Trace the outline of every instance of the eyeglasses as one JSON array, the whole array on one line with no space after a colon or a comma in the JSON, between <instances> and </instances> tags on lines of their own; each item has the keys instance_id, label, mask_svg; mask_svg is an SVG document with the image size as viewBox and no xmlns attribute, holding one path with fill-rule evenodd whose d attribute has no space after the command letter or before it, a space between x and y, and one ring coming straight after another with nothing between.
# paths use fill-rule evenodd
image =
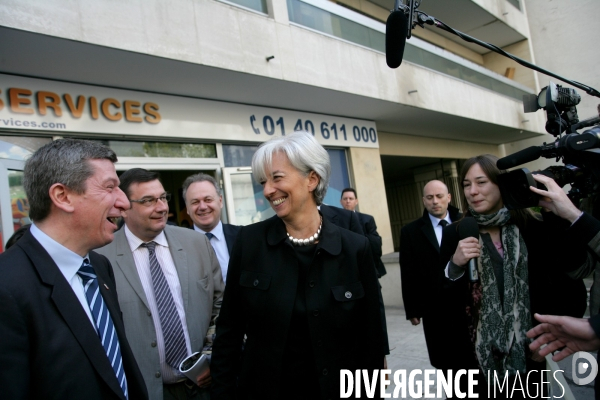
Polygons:
<instances>
[{"instance_id":1,"label":"eyeglasses","mask_svg":"<svg viewBox=\"0 0 600 400\"><path fill-rule=\"evenodd\" d=\"M154 206L156 205L158 200L159 200L164 204L166 204L171 199L171 195L170 193L166 193L158 197L147 197L137 200L128 200L131 202L138 203L145 207L149 207Z\"/></svg>"}]
</instances>

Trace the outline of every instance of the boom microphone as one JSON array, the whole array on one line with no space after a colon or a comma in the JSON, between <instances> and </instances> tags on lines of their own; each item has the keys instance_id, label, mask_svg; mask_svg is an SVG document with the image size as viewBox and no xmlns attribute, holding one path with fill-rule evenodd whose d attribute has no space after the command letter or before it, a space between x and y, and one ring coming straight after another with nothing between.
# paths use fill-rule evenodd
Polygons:
<instances>
[{"instance_id":1,"label":"boom microphone","mask_svg":"<svg viewBox=\"0 0 600 400\"><path fill-rule=\"evenodd\" d=\"M459 240L461 240L470 237L479 238L479 227L476 221L473 217L465 217L459 222L458 226L458 230ZM478 272L475 257L469 260L467 269L470 282L475 282L479 281Z\"/></svg>"},{"instance_id":2,"label":"boom microphone","mask_svg":"<svg viewBox=\"0 0 600 400\"><path fill-rule=\"evenodd\" d=\"M403 10L396 10L389 15L386 24L386 33L385 37L386 43L386 63L391 68L398 68L402 61L405 46L408 32L408 20Z\"/></svg>"},{"instance_id":3,"label":"boom microphone","mask_svg":"<svg viewBox=\"0 0 600 400\"><path fill-rule=\"evenodd\" d=\"M497 167L502 170L508 169L531 161L537 160L542 154L542 148L539 146L532 146L502 158L497 161Z\"/></svg>"}]
</instances>

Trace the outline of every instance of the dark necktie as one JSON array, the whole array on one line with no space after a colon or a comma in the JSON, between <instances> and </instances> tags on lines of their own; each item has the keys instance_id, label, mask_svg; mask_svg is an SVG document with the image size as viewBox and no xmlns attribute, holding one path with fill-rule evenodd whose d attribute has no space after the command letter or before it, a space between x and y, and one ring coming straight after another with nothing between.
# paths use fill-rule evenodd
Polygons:
<instances>
[{"instance_id":1,"label":"dark necktie","mask_svg":"<svg viewBox=\"0 0 600 400\"><path fill-rule=\"evenodd\" d=\"M213 234L209 232L205 233L205 234L207 237L209 241L214 237L214 234Z\"/></svg>"},{"instance_id":2,"label":"dark necktie","mask_svg":"<svg viewBox=\"0 0 600 400\"><path fill-rule=\"evenodd\" d=\"M85 294L100 340L126 398L128 398L127 381L122 363L122 360L118 338L112 319L100 292L97 277L93 268L87 259L84 259L83 263L77 273L81 277L84 287Z\"/></svg>"},{"instance_id":3,"label":"dark necktie","mask_svg":"<svg viewBox=\"0 0 600 400\"><path fill-rule=\"evenodd\" d=\"M439 225L443 227L442 228L448 225L448 221L444 220L440 220Z\"/></svg>"},{"instance_id":4,"label":"dark necktie","mask_svg":"<svg viewBox=\"0 0 600 400\"><path fill-rule=\"evenodd\" d=\"M152 241L141 245L147 248L149 252L150 269L153 287L162 330L165 349L165 359L167 364L178 370L180 364L183 359L187 357L187 349L181 320L177 311L172 294L161 267L157 259L155 252L156 243Z\"/></svg>"}]
</instances>

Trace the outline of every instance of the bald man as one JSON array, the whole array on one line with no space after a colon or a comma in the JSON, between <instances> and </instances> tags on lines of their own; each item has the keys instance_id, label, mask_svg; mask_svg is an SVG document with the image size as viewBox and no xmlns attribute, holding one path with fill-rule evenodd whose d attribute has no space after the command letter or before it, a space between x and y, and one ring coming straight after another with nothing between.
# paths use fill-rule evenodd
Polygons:
<instances>
[{"instance_id":1,"label":"bald man","mask_svg":"<svg viewBox=\"0 0 600 400\"><path fill-rule=\"evenodd\" d=\"M439 264L439 251L441 242L443 226L456 221L461 217L459 210L450 205L451 196L446 185L438 180L432 180L426 184L423 190L423 199L424 211L422 217L404 226L401 230L400 253L400 262L403 299L407 318L414 325L418 325L423 319L423 327L431 364L438 369L446 369L446 360L451 356L447 353L448 343L448 333L444 331L447 326L445 319L445 305L449 299L444 299L443 282L443 270Z\"/></svg>"}]
</instances>

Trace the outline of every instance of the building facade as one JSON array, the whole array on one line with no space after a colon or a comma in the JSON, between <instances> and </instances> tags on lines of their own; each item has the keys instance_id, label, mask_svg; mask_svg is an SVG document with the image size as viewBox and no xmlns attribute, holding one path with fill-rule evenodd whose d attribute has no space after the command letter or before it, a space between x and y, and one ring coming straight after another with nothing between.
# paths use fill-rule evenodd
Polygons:
<instances>
[{"instance_id":1,"label":"building facade","mask_svg":"<svg viewBox=\"0 0 600 400\"><path fill-rule=\"evenodd\" d=\"M402 65L397 69L388 69L385 59L385 21L393 4L393 0L152 0L123 2L78 0L6 0L0 3L0 212L4 242L19 224L27 223L27 203L19 181L26 156L55 137L76 137L102 141L118 151L118 171L139 166L160 172L168 190L176 194L186 176L202 170L221 180L226 200L226 221L243 225L268 217L270 212L249 172L251 154L261 141L300 129L311 131L330 153L334 175L326 202L337 206L342 188L355 186L360 200L359 211L374 215L382 236L384 255L398 248L400 227L421 215L420 191L425 182L434 178L446 180L455 199L460 198L457 174L462 160L481 153L504 155L553 137L544 133L544 113L524 114L521 95L538 93L548 80L511 61L430 26L416 28L406 46ZM496 45L524 59L535 62L537 36L532 38L531 26L543 42L544 30L528 19L529 2L540 8L540 1L496 0L423 0L420 9L460 31ZM170 208L175 222L185 224L184 203L174 194ZM565 32L562 46L570 46Z\"/></svg>"}]
</instances>

